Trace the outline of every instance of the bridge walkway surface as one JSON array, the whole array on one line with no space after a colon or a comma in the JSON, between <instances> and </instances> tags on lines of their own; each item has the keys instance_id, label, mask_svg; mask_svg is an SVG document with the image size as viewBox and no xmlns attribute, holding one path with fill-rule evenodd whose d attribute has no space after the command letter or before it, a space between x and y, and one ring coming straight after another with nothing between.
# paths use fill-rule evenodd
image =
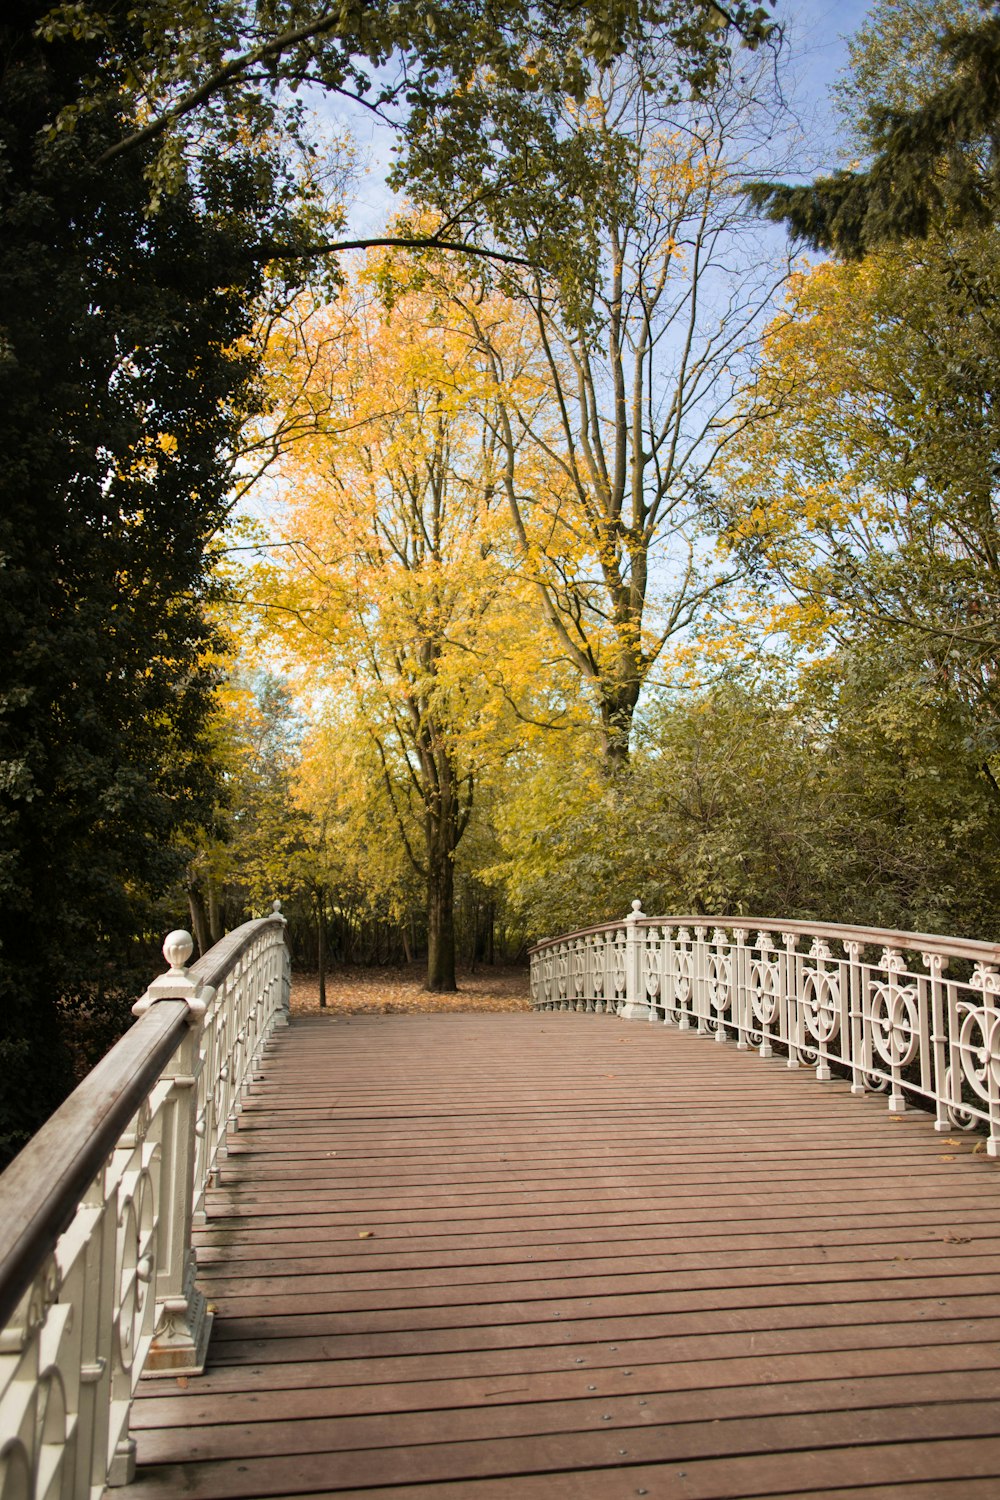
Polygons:
<instances>
[{"instance_id":1,"label":"bridge walkway surface","mask_svg":"<svg viewBox=\"0 0 1000 1500\"><path fill-rule=\"evenodd\" d=\"M881 1096L853 1098L846 1087L680 1030L581 1013L302 1017L277 1034L243 1115L198 1243L200 1278L217 1311L205 1375L143 1380L133 1415L140 1470L122 1497L360 1496L376 1500L604 1500L782 1496L983 1500L1000 1496L1000 1166L973 1151L977 1137L935 1135L929 1115L890 1116Z\"/></svg>"}]
</instances>

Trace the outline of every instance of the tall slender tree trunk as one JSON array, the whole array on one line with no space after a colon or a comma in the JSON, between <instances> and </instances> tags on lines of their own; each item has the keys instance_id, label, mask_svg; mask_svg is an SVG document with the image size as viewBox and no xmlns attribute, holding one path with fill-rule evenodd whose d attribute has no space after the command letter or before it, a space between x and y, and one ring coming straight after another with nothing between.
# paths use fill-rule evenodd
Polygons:
<instances>
[{"instance_id":1,"label":"tall slender tree trunk","mask_svg":"<svg viewBox=\"0 0 1000 1500\"><path fill-rule=\"evenodd\" d=\"M188 888L188 900L193 932L197 947L199 956L205 954L212 945L209 930L209 926L202 896L200 891L193 885Z\"/></svg>"},{"instance_id":2,"label":"tall slender tree trunk","mask_svg":"<svg viewBox=\"0 0 1000 1500\"><path fill-rule=\"evenodd\" d=\"M219 942L224 935L218 885L215 879L210 876L208 882L208 921L212 944Z\"/></svg>"},{"instance_id":3,"label":"tall slender tree trunk","mask_svg":"<svg viewBox=\"0 0 1000 1500\"><path fill-rule=\"evenodd\" d=\"M316 906L317 934L317 960L319 975L319 1002L320 1008L326 1008L327 1001L326 990L327 949L326 938L325 901L325 892L320 888L315 892Z\"/></svg>"},{"instance_id":4,"label":"tall slender tree trunk","mask_svg":"<svg viewBox=\"0 0 1000 1500\"><path fill-rule=\"evenodd\" d=\"M426 989L431 992L453 992L457 991L455 943L454 902L454 867L453 852L447 848L437 848L428 860L427 902L428 908L428 956Z\"/></svg>"}]
</instances>

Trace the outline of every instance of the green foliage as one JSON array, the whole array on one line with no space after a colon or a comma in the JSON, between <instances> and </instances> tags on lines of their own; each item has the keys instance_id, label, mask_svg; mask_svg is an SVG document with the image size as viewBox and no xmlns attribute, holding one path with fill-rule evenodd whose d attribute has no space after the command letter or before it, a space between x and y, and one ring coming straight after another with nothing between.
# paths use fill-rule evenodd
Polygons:
<instances>
[{"instance_id":1,"label":"green foliage","mask_svg":"<svg viewBox=\"0 0 1000 1500\"><path fill-rule=\"evenodd\" d=\"M816 248L832 249L846 258L857 258L882 245L926 237L933 225L947 222L978 228L995 218L1000 110L1000 17L950 0L882 0L853 53L855 84L842 91L845 102L858 108L856 121L869 161L863 170L842 170L802 187L762 181L750 185L750 198L770 217ZM903 50L919 34L935 36L936 46L921 45L913 56Z\"/></svg>"},{"instance_id":2,"label":"green foliage","mask_svg":"<svg viewBox=\"0 0 1000 1500\"><path fill-rule=\"evenodd\" d=\"M133 12L127 40L120 35L119 11L81 0L67 0L42 16L41 34L50 41L87 38L102 60L77 99L65 101L47 122L50 142L75 133L122 92L143 102L143 120L96 156L104 166L141 147L152 146L146 169L154 208L191 180L199 180L207 150L231 149L280 129L288 134L292 155L309 160L315 150L297 94L311 88L357 99L395 126L400 146L392 183L444 218L433 239L525 255L566 271L582 259L592 265L596 247L585 234L586 207L607 184L599 142L564 138L558 124L566 99L583 100L591 67L602 66L654 29L666 37L668 60L650 86L675 95L712 86L735 38L756 46L771 32L766 9L738 0L724 8L713 0L587 0L578 6L547 0L528 6L517 0L392 0L331 9L308 0L280 0L252 7L214 0L147 0ZM261 236L260 255L293 257L337 245L319 222L301 219L282 233Z\"/></svg>"},{"instance_id":3,"label":"green foliage","mask_svg":"<svg viewBox=\"0 0 1000 1500\"><path fill-rule=\"evenodd\" d=\"M501 823L502 859L497 866L510 898L538 938L625 915L636 894L649 914L780 916L995 938L999 934L1000 852L997 786L984 771L973 715L900 648L866 644L832 655L794 681L741 674L651 712L631 763L609 787L583 756L571 773L540 764L514 791Z\"/></svg>"},{"instance_id":4,"label":"green foliage","mask_svg":"<svg viewBox=\"0 0 1000 1500\"><path fill-rule=\"evenodd\" d=\"M0 87L0 553L0 945L0 1060L6 1080L0 1138L3 1152L39 1124L67 1086L68 1066L57 1037L59 1008L126 1010L136 944L147 977L161 920L152 903L184 869L186 832L212 816L215 803L206 726L216 679L214 632L206 621L209 548L228 511L232 456L241 424L256 401L253 363L247 353L260 277L248 272L268 171L266 150L207 158L197 193L185 186L148 217L144 152L128 154L111 169L94 165L100 154L135 126L126 99L92 108L73 130L47 140L45 128L102 64L101 48L84 36L44 42L33 36L42 7L18 0L0 27L4 66ZM131 23L119 15L118 45L127 47Z\"/></svg>"}]
</instances>

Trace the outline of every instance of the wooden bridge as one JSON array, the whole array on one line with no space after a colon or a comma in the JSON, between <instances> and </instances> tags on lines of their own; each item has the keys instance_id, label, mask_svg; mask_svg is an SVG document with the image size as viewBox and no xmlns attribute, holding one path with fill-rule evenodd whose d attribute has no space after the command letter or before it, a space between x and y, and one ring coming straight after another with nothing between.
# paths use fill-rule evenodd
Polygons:
<instances>
[{"instance_id":1,"label":"wooden bridge","mask_svg":"<svg viewBox=\"0 0 1000 1500\"><path fill-rule=\"evenodd\" d=\"M995 1068L991 950L946 984L940 964L919 985L886 953L866 964L863 947L802 955L792 933L770 981L758 968L768 935L672 928L599 929L605 957L574 965L578 935L536 953L536 1014L300 1018L284 1025L278 918L230 942L228 957L173 970L138 1025L206 1003L199 1067L169 1065L136 1116L136 1098L83 1209L107 1226L108 1328L104 1344L75 1281L82 1237L71 1225L46 1261L36 1203L17 1210L39 1267L7 1326L0 1386L0 1496L99 1496L108 1472L126 1497L366 1496L366 1500L603 1500L786 1496L995 1500L1000 1490L1000 1209L990 1079ZM190 1206L199 1286L215 1319L205 1361L198 1289L172 1270L166 1165L184 1157L180 1109L161 1121L177 1094L194 1099ZM919 1098L921 1036L932 1059L941 1032L951 1069L938 1117L885 1104ZM877 986L890 975L917 1025L913 1057L881 1023ZM851 994L859 999L862 1095L832 1011L851 1021ZM0 1223L0 1289L11 1277L10 1230ZM981 1091L958 1088L964 1046ZM89 1398L108 1381L110 1418Z\"/></svg>"}]
</instances>

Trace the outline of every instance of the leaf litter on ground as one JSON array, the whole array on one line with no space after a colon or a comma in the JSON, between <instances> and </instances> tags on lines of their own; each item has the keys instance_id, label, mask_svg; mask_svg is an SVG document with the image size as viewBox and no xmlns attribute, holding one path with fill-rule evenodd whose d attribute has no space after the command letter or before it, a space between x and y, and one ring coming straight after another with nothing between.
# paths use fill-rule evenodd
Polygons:
<instances>
[{"instance_id":1,"label":"leaf litter on ground","mask_svg":"<svg viewBox=\"0 0 1000 1500\"><path fill-rule=\"evenodd\" d=\"M326 977L327 1014L331 1016L402 1013L469 1012L523 1012L531 1010L527 968L523 966L480 966L474 972L460 971L458 975L458 992L449 994L431 993L424 988L425 970L421 964L396 967L338 966L329 970ZM291 1009L293 1014L320 1014L318 974L294 973L292 978Z\"/></svg>"}]
</instances>

